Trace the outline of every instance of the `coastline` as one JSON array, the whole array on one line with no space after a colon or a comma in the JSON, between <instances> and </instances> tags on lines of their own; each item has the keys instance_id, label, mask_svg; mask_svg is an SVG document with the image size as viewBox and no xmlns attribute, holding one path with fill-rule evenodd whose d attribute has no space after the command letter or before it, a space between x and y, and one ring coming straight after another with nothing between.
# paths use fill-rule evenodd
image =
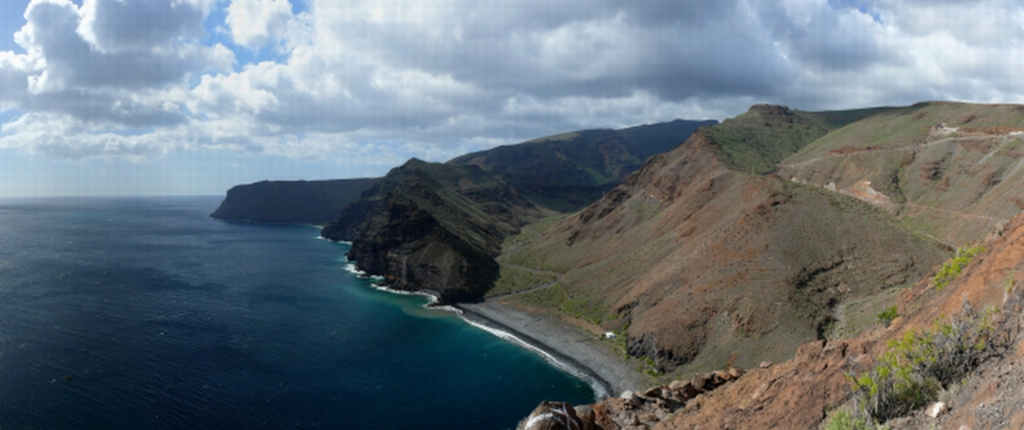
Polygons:
<instances>
[{"instance_id":1,"label":"coastline","mask_svg":"<svg viewBox=\"0 0 1024 430\"><path fill-rule=\"evenodd\" d=\"M624 391L641 389L648 385L640 374L621 359L611 347L592 334L549 315L533 314L515 309L507 305L490 301L478 303L453 305L464 320L507 340L527 348L540 355L556 366L584 380L594 389L596 400L617 396Z\"/></svg>"},{"instance_id":2,"label":"coastline","mask_svg":"<svg viewBox=\"0 0 1024 430\"><path fill-rule=\"evenodd\" d=\"M467 323L527 349L540 356L551 364L583 380L593 389L596 402L608 397L615 397L627 390L634 391L642 389L651 384L642 375L621 359L613 348L594 334L560 320L555 316L534 312L523 311L493 300L476 303L462 303L450 305L437 305L439 293L427 290L410 291L390 288L382 283L384 277L368 275L357 269L354 263L349 262L344 269L358 277L372 279L371 288L397 295L415 295L427 297L428 302L424 307L445 312L453 312Z\"/></svg>"}]
</instances>

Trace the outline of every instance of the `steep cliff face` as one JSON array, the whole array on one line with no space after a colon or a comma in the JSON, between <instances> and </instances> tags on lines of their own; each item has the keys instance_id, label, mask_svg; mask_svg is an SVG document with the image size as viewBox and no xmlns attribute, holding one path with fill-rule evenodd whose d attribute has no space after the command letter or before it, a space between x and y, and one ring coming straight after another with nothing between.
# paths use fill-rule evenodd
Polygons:
<instances>
[{"instance_id":1,"label":"steep cliff face","mask_svg":"<svg viewBox=\"0 0 1024 430\"><path fill-rule=\"evenodd\" d=\"M774 175L760 176L737 170L783 158L825 132L822 120L783 108L757 106L744 116L698 132L678 149L651 158L644 167L595 203L551 228L542 238L519 249L517 261L541 261L540 266L565 274L559 285L569 298L550 305L562 309L582 307L587 318L610 329L626 326L628 354L651 359L660 371L711 369L730 361L741 366L754 366L762 360L786 360L802 343L826 336L843 302L872 295L915 281L947 255L934 242L912 235L884 212L848 196L788 181ZM763 135L787 142L788 148L765 151L745 147ZM749 163L737 167L736 159Z\"/></svg>"},{"instance_id":2,"label":"steep cliff face","mask_svg":"<svg viewBox=\"0 0 1024 430\"><path fill-rule=\"evenodd\" d=\"M376 183L378 179L343 179L320 181L265 181L232 187L216 211L211 214L213 218L226 220L271 223L306 224L322 225L336 219L341 210Z\"/></svg>"},{"instance_id":3,"label":"steep cliff face","mask_svg":"<svg viewBox=\"0 0 1024 430\"><path fill-rule=\"evenodd\" d=\"M500 252L503 239L518 232L521 226L553 211L569 210L591 202L639 166L646 155L675 146L685 140L698 126L713 122L676 121L621 130L594 130L571 133L467 155L442 164L413 160L393 170L361 198L345 208L337 219L324 228L322 234L327 239L353 241L350 256L361 270L386 277L392 288L436 290L445 302L479 300L498 278L498 266L494 259Z\"/></svg>"},{"instance_id":4,"label":"steep cliff face","mask_svg":"<svg viewBox=\"0 0 1024 430\"><path fill-rule=\"evenodd\" d=\"M322 235L327 239L353 241L350 258L355 260L358 268L372 274L385 276L391 287L412 290L431 290L439 293L443 302L470 301L480 298L497 276L497 265L493 259L500 251L500 244L504 237L516 233L521 225L540 216L539 210L499 177L474 166L456 166L425 162L415 159L393 170L358 201L346 208L340 217L322 230Z\"/></svg>"}]
</instances>

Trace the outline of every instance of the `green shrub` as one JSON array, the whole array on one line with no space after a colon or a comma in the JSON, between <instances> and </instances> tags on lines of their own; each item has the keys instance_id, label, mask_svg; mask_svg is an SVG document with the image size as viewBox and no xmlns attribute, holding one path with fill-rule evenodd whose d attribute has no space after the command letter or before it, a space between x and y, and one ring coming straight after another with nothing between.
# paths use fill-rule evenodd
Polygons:
<instances>
[{"instance_id":1,"label":"green shrub","mask_svg":"<svg viewBox=\"0 0 1024 430\"><path fill-rule=\"evenodd\" d=\"M975 255L985 250L979 246L969 248L959 247L954 258L949 261L945 262L933 280L936 289L940 290L946 286L951 281L957 277L961 272L973 259Z\"/></svg>"},{"instance_id":2,"label":"green shrub","mask_svg":"<svg viewBox=\"0 0 1024 430\"><path fill-rule=\"evenodd\" d=\"M881 356L874 368L855 377L850 376L853 387L855 403L859 411L876 422L884 422L892 418L904 415L933 401L941 389L959 381L1003 344L994 339L995 331L990 321L993 309L979 315L965 299L961 312L944 322L937 321L931 331L909 331L899 338L889 342L887 351Z\"/></svg>"},{"instance_id":3,"label":"green shrub","mask_svg":"<svg viewBox=\"0 0 1024 430\"><path fill-rule=\"evenodd\" d=\"M876 315L876 321L883 325L887 328L898 315L898 308L895 304L887 307L881 311Z\"/></svg>"},{"instance_id":4,"label":"green shrub","mask_svg":"<svg viewBox=\"0 0 1024 430\"><path fill-rule=\"evenodd\" d=\"M869 418L856 415L850 411L846 410L839 410L829 415L829 419L825 426L825 430L888 430L889 426L879 425L875 425L873 421Z\"/></svg>"}]
</instances>

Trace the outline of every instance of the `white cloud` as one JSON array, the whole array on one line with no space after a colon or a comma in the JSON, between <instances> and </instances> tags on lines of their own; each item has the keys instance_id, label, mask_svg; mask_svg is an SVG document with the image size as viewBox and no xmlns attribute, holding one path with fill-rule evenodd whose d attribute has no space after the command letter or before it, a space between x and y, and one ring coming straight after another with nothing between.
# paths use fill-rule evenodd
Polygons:
<instances>
[{"instance_id":1,"label":"white cloud","mask_svg":"<svg viewBox=\"0 0 1024 430\"><path fill-rule=\"evenodd\" d=\"M232 38L239 44L251 50L257 50L269 44L273 44L285 36L289 23L293 17L291 4L286 0L232 0L227 9L226 22L231 31Z\"/></svg>"},{"instance_id":2,"label":"white cloud","mask_svg":"<svg viewBox=\"0 0 1024 430\"><path fill-rule=\"evenodd\" d=\"M615 2L602 0L350 0L346 1L310 0L307 11L295 14L287 0L235 0L226 6L226 26L242 59L269 52L274 59L232 68L236 55L223 46L208 43L202 26L218 3L214 0L159 2L135 0L85 0L81 9L66 0L34 0L26 12L27 23L15 38L27 53L0 52L0 108L29 112L0 134L4 147L68 157L160 155L172 151L212 148L306 158L329 157L376 160L414 156L438 160L470 150L578 128L614 127L680 118L723 118L742 112L752 103L780 103L803 109L830 109L911 103L943 97L972 101L1021 102L1024 85L1015 74L1024 64L1024 9L1010 1L787 0L773 3L752 0Z\"/></svg>"}]
</instances>

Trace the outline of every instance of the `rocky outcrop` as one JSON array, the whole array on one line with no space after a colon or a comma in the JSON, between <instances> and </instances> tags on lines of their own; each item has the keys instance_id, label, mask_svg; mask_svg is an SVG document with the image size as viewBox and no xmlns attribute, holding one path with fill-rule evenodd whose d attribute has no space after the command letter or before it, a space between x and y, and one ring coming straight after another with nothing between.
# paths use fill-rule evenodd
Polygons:
<instances>
[{"instance_id":1,"label":"rocky outcrop","mask_svg":"<svg viewBox=\"0 0 1024 430\"><path fill-rule=\"evenodd\" d=\"M378 179L342 179L319 181L265 181L232 187L227 193L225 198L211 217L224 220L269 223L304 224L323 225L337 218L343 209L376 183Z\"/></svg>"},{"instance_id":2,"label":"rocky outcrop","mask_svg":"<svg viewBox=\"0 0 1024 430\"><path fill-rule=\"evenodd\" d=\"M731 366L728 370L696 375L691 381L674 381L668 385L652 387L643 391L627 391L617 398L608 399L594 404L574 407L561 402L542 402L527 418L520 422L516 430L564 429L623 430L648 429L656 425L704 394L740 378L744 372Z\"/></svg>"}]
</instances>

